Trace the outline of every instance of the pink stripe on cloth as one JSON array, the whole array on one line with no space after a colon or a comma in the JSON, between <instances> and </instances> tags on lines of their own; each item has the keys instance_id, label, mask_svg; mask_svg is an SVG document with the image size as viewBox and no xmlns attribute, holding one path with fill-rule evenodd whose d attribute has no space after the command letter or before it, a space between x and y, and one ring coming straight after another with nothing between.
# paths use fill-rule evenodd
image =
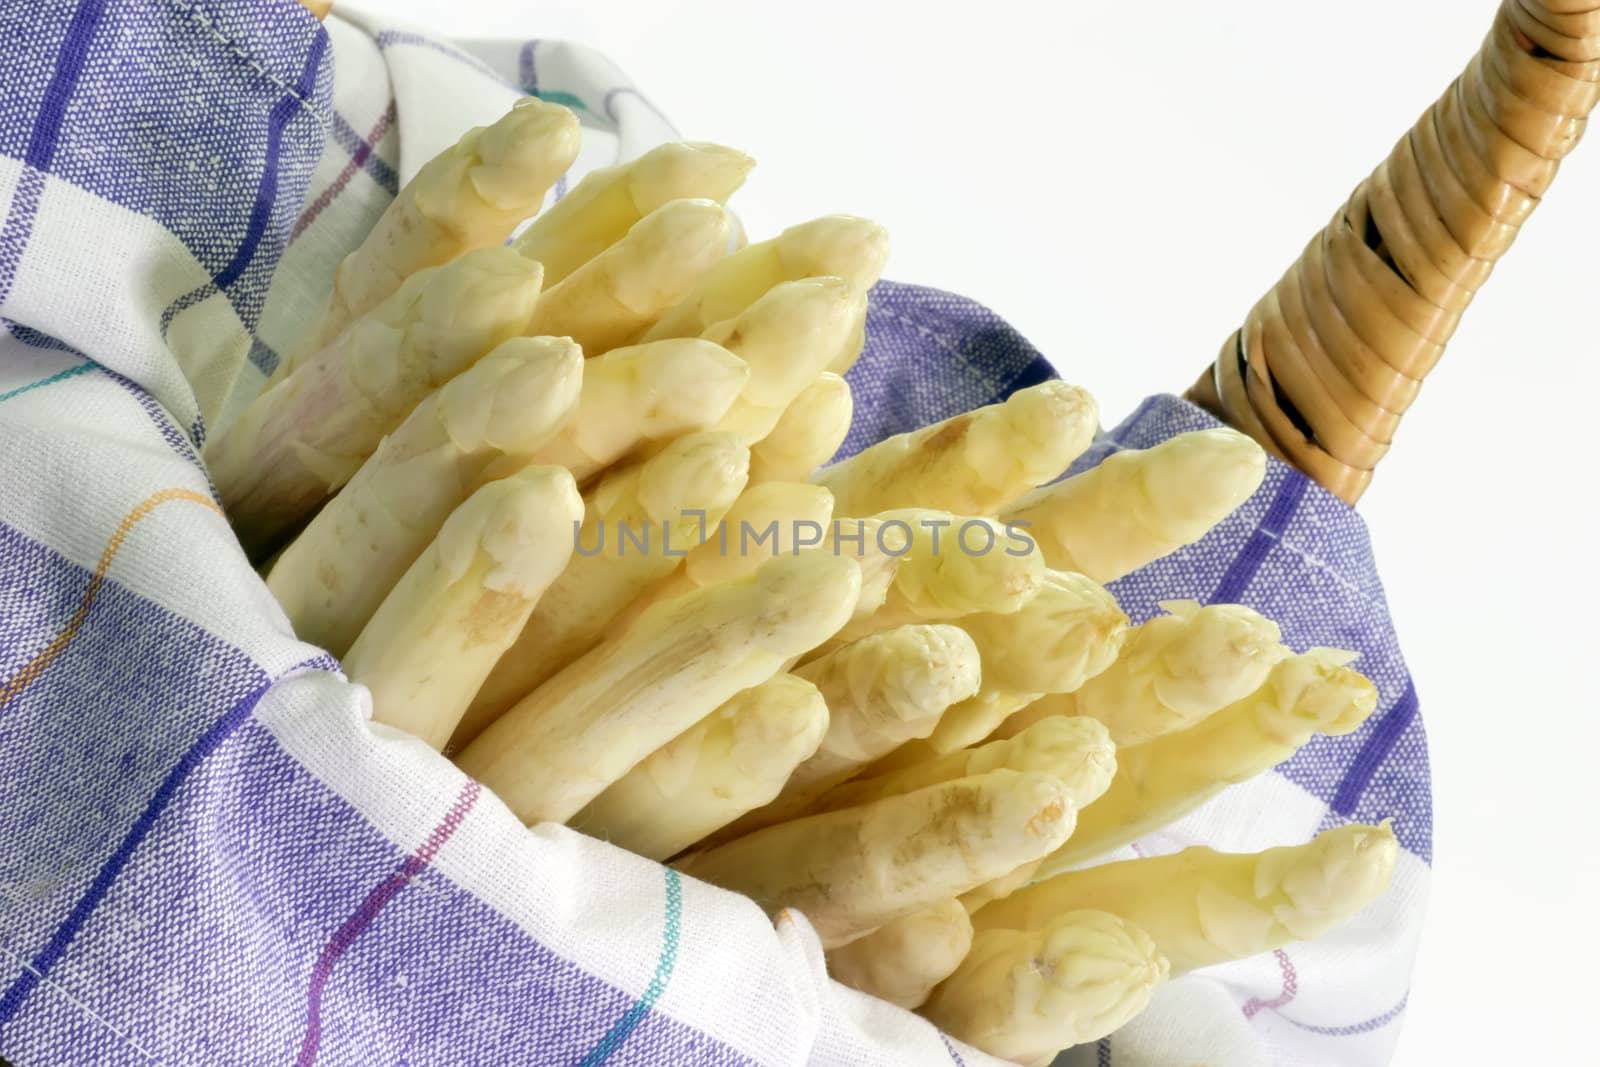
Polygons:
<instances>
[{"instance_id":1,"label":"pink stripe on cloth","mask_svg":"<svg viewBox=\"0 0 1600 1067\"><path fill-rule=\"evenodd\" d=\"M1264 1009L1274 1009L1282 1007L1293 1001L1298 991L1296 970L1290 958L1283 949L1274 950L1274 955L1278 961L1282 977L1282 990L1277 996L1269 1001L1253 997L1241 1007L1245 1018L1250 1019Z\"/></svg>"},{"instance_id":2,"label":"pink stripe on cloth","mask_svg":"<svg viewBox=\"0 0 1600 1067\"><path fill-rule=\"evenodd\" d=\"M347 186L354 176L365 164L368 157L396 119L395 105L392 101L374 125L334 181L308 205L294 225L290 238L290 243L297 239Z\"/></svg>"},{"instance_id":3,"label":"pink stripe on cloth","mask_svg":"<svg viewBox=\"0 0 1600 1067\"><path fill-rule=\"evenodd\" d=\"M315 1061L319 1049L321 1034L320 1008L323 991L339 958L373 921L386 904L427 867L470 812L481 794L481 785L470 780L463 788L450 809L416 852L407 858L400 869L375 887L351 916L340 925L319 956L308 983L306 1032L296 1061L297 1067L307 1067Z\"/></svg>"}]
</instances>

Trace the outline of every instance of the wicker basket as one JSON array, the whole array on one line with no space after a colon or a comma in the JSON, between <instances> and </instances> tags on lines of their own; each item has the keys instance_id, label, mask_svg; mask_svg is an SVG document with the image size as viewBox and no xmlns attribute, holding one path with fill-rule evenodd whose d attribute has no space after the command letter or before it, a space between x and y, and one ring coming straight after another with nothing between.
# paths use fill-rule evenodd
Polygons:
<instances>
[{"instance_id":1,"label":"wicker basket","mask_svg":"<svg viewBox=\"0 0 1600 1067\"><path fill-rule=\"evenodd\" d=\"M1261 299L1186 395L1351 503L1357 502L1429 371L1435 366L1466 307L1552 181L1560 161L1577 144L1600 89L1600 8L1595 0L1503 0L1487 39L1463 72L1350 197L1271 291Z\"/></svg>"}]
</instances>

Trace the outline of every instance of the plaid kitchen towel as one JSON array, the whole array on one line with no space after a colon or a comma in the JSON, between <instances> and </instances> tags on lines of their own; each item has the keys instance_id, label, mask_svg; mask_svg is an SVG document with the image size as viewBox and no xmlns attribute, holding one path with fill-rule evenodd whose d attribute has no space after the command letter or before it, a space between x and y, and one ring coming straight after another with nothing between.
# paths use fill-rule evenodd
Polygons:
<instances>
[{"instance_id":1,"label":"plaid kitchen towel","mask_svg":"<svg viewBox=\"0 0 1600 1067\"><path fill-rule=\"evenodd\" d=\"M586 49L547 40L459 45L345 10L322 26L286 0L11 0L0 4L0 855L0 1052L18 1066L324 1064L981 1064L997 1062L945 1038L914 1016L833 984L802 915L770 922L751 903L557 826L523 827L500 802L420 743L370 722L367 696L320 650L297 642L221 517L197 448L257 391L348 250L425 158L527 92L570 105L585 124L586 150L567 182L677 133L615 68ZM1355 648L1382 693L1379 712L1353 737L1318 740L1276 773L1230 791L1138 847L1151 854L1202 842L1233 850L1296 842L1343 820L1393 817L1404 849L1392 892L1327 939L1174 981L1144 1016L1110 1040L1065 1054L1069 1064L1377 1064L1387 1061L1401 1019L1431 853L1427 765L1420 721L1360 519L1298 474L1274 463L1262 490L1206 540L1115 585L1136 620L1170 597L1250 603L1281 621L1288 643ZM886 283L874 293L866 354L852 374L859 416L847 448L993 400L1050 374L1049 365L1007 324L962 298ZM1101 441L1087 461L1212 422L1177 398L1155 397Z\"/></svg>"}]
</instances>

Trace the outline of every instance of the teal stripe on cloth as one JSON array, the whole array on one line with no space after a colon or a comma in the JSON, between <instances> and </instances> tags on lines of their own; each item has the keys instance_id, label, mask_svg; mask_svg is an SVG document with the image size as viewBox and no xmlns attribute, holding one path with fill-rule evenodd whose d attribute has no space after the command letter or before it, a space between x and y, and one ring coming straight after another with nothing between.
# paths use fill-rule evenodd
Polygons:
<instances>
[{"instance_id":1,"label":"teal stripe on cloth","mask_svg":"<svg viewBox=\"0 0 1600 1067\"><path fill-rule=\"evenodd\" d=\"M681 880L677 871L664 867L666 879L666 906L662 944L655 972L643 995L611 1028L580 1063L580 1067L599 1067L619 1048L663 993L673 972L679 948L682 902Z\"/></svg>"},{"instance_id":2,"label":"teal stripe on cloth","mask_svg":"<svg viewBox=\"0 0 1600 1067\"><path fill-rule=\"evenodd\" d=\"M98 365L91 362L73 367L4 393L0 395L0 404L34 390L39 389L83 373L96 369Z\"/></svg>"},{"instance_id":3,"label":"teal stripe on cloth","mask_svg":"<svg viewBox=\"0 0 1600 1067\"><path fill-rule=\"evenodd\" d=\"M543 101L586 112L590 110L584 102L577 95L564 91L539 89L530 91L529 95L535 96Z\"/></svg>"}]
</instances>

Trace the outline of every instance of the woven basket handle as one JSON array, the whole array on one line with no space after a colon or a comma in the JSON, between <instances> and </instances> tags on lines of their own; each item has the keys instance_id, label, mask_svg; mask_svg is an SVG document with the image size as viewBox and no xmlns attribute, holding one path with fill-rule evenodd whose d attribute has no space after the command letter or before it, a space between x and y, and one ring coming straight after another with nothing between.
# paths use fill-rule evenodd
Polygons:
<instances>
[{"instance_id":1,"label":"woven basket handle","mask_svg":"<svg viewBox=\"0 0 1600 1067\"><path fill-rule=\"evenodd\" d=\"M1576 144L1600 92L1600 0L1504 0L1483 46L1462 73L1337 212L1273 289L1261 299L1186 395L1352 504L1363 492L1423 380L1442 354L1462 313L1550 184L1561 160Z\"/></svg>"},{"instance_id":2,"label":"woven basket handle","mask_svg":"<svg viewBox=\"0 0 1600 1067\"><path fill-rule=\"evenodd\" d=\"M324 19L331 9L332 4L331 0L299 0L299 3L319 19Z\"/></svg>"}]
</instances>

